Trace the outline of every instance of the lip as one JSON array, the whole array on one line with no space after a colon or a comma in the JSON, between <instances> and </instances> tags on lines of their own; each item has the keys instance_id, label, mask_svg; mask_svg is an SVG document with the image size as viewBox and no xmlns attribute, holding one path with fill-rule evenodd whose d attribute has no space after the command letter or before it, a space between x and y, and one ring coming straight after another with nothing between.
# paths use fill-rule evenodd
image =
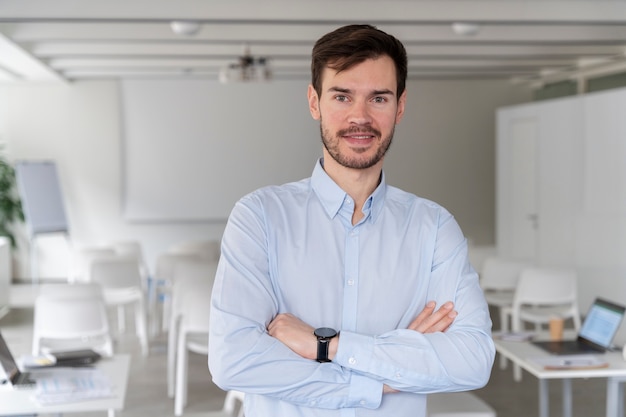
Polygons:
<instances>
[{"instance_id":1,"label":"lip","mask_svg":"<svg viewBox=\"0 0 626 417\"><path fill-rule=\"evenodd\" d=\"M375 140L376 136L371 134L365 133L358 134L352 133L353 134L343 135L343 139L353 146L368 146Z\"/></svg>"}]
</instances>

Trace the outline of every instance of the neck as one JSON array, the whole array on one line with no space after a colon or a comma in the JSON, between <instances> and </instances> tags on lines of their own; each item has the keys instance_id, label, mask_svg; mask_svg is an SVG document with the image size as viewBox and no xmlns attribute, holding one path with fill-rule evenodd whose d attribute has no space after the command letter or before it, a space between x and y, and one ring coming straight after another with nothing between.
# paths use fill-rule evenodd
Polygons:
<instances>
[{"instance_id":1,"label":"neck","mask_svg":"<svg viewBox=\"0 0 626 417\"><path fill-rule=\"evenodd\" d=\"M366 200L373 192L380 183L382 168L382 160L370 168L362 169L347 168L339 164L329 155L326 154L324 158L324 171L354 200L353 224L359 221L363 215L362 208Z\"/></svg>"}]
</instances>

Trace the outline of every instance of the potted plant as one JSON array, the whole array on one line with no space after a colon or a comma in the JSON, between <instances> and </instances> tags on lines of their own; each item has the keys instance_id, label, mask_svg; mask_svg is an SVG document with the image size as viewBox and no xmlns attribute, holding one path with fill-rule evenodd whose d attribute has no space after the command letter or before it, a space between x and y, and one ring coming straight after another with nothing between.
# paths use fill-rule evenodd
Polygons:
<instances>
[{"instance_id":1,"label":"potted plant","mask_svg":"<svg viewBox=\"0 0 626 417\"><path fill-rule=\"evenodd\" d=\"M16 189L16 179L14 167L0 154L0 236L5 236L10 240L12 248L16 248L16 240L12 226L15 222L24 222L24 215L20 198Z\"/></svg>"}]
</instances>

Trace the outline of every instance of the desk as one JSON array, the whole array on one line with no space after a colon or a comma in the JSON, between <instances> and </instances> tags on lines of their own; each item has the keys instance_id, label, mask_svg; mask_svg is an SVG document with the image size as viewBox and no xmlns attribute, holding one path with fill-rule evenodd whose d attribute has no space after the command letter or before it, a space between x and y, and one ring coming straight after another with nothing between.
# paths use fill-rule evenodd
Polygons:
<instances>
[{"instance_id":1,"label":"desk","mask_svg":"<svg viewBox=\"0 0 626 417\"><path fill-rule=\"evenodd\" d=\"M549 401L548 380L553 379L561 379L563 383L563 417L572 417L572 403L571 380L577 378L607 378L606 417L621 417L623 412L623 391L620 384L626 381L626 362L623 358L621 352L609 352L599 355L609 363L608 368L567 370L546 370L540 365L528 359L544 356L549 356L550 354L528 342L505 341L496 339L494 340L497 352L539 379L539 417L549 417Z\"/></svg>"},{"instance_id":2,"label":"desk","mask_svg":"<svg viewBox=\"0 0 626 417\"><path fill-rule=\"evenodd\" d=\"M0 388L0 416L24 414L53 413L80 413L96 411L108 411L109 416L113 416L115 410L123 410L127 386L130 363L130 355L122 354L109 358L103 358L97 363L97 367L103 371L110 379L113 386L114 393L113 397L60 404L41 406L33 399L34 389L14 389L9 386Z\"/></svg>"}]
</instances>

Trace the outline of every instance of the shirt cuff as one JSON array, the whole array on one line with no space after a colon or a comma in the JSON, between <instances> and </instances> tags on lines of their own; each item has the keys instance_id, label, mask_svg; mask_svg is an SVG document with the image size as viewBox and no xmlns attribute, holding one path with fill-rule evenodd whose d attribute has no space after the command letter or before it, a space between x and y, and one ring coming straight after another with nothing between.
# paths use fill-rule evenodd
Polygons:
<instances>
[{"instance_id":1,"label":"shirt cuff","mask_svg":"<svg viewBox=\"0 0 626 417\"><path fill-rule=\"evenodd\" d=\"M367 376L353 372L352 372L348 402L350 407L359 407L371 409L377 409L381 404L383 392L383 384L379 381Z\"/></svg>"},{"instance_id":2,"label":"shirt cuff","mask_svg":"<svg viewBox=\"0 0 626 417\"><path fill-rule=\"evenodd\" d=\"M339 341L338 349L333 362L352 370L351 384L349 400L353 406L374 409L378 408L382 400L383 390L383 383L370 376L365 375L363 372L367 366L366 363L372 359L371 348L373 342L371 337L344 331L342 331Z\"/></svg>"}]
</instances>

